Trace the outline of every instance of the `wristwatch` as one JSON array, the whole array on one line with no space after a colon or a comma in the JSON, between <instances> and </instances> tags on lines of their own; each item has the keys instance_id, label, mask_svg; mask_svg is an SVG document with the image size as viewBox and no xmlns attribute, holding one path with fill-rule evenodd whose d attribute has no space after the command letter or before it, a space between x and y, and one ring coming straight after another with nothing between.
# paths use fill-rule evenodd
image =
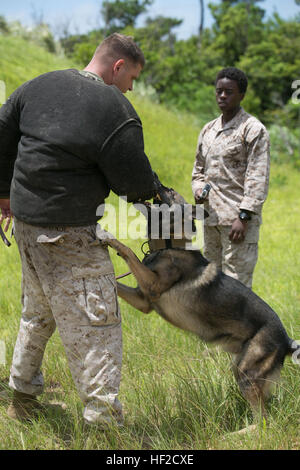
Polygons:
<instances>
[{"instance_id":1,"label":"wristwatch","mask_svg":"<svg viewBox=\"0 0 300 470\"><path fill-rule=\"evenodd\" d=\"M242 210L239 214L239 219L243 222L249 222L247 221L251 220L251 216L249 212L243 211Z\"/></svg>"}]
</instances>

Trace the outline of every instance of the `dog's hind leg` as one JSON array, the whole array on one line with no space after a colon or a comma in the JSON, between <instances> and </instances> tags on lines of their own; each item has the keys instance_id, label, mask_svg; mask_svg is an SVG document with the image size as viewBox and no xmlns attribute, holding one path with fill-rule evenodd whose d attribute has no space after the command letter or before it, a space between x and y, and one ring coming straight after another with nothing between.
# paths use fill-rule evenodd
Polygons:
<instances>
[{"instance_id":1,"label":"dog's hind leg","mask_svg":"<svg viewBox=\"0 0 300 470\"><path fill-rule=\"evenodd\" d=\"M253 414L254 420L259 422L263 419L267 419L265 408L265 399L263 391L263 387L256 382L258 381L254 381L250 378L244 376L244 379L240 379L239 384L240 389L242 394L247 401L250 405Z\"/></svg>"},{"instance_id":2,"label":"dog's hind leg","mask_svg":"<svg viewBox=\"0 0 300 470\"><path fill-rule=\"evenodd\" d=\"M260 331L250 342L247 348L241 355L237 356L234 371L235 376L242 394L249 403L255 420L260 421L267 418L265 407L265 403L270 395L271 388L278 380L283 362L282 356L280 348L265 350L265 344L261 343L262 335Z\"/></svg>"},{"instance_id":3,"label":"dog's hind leg","mask_svg":"<svg viewBox=\"0 0 300 470\"><path fill-rule=\"evenodd\" d=\"M264 396L262 388L258 384L256 379L253 375L253 371L245 367L245 363L240 365L240 356L236 356L234 361L232 367L233 372L241 393L242 395L250 405L255 420L260 417L266 418L264 403Z\"/></svg>"},{"instance_id":4,"label":"dog's hind leg","mask_svg":"<svg viewBox=\"0 0 300 470\"><path fill-rule=\"evenodd\" d=\"M252 411L254 423L255 423L231 434L241 435L255 432L263 422L267 423L267 414L265 408L266 400L270 397L272 390L279 380L282 364L278 363L277 358L273 362L277 363L273 369L268 372L261 372L264 377L259 378L257 373L255 373L255 368L247 372L241 371L236 363L233 364L233 371L241 392L250 405ZM265 358L268 363L271 358ZM274 354L273 358L278 354Z\"/></svg>"}]
</instances>

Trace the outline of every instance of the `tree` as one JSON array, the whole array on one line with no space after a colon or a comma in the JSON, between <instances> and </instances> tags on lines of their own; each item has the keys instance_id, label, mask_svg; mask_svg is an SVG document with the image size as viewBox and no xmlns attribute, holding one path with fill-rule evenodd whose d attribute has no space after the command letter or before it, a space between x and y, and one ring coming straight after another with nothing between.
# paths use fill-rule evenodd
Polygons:
<instances>
[{"instance_id":1,"label":"tree","mask_svg":"<svg viewBox=\"0 0 300 470\"><path fill-rule=\"evenodd\" d=\"M200 17L199 34L199 49L201 46L201 42L204 26L204 0L199 0L200 2Z\"/></svg>"},{"instance_id":2,"label":"tree","mask_svg":"<svg viewBox=\"0 0 300 470\"><path fill-rule=\"evenodd\" d=\"M2 16L0 16L0 34L1 32L4 33L9 33L9 28L7 23L4 17Z\"/></svg>"},{"instance_id":3,"label":"tree","mask_svg":"<svg viewBox=\"0 0 300 470\"><path fill-rule=\"evenodd\" d=\"M109 34L116 31L121 30L127 27L134 27L137 19L139 15L147 11L147 7L153 3L153 0L104 0L102 6L101 13L105 23L105 29L108 35Z\"/></svg>"},{"instance_id":4,"label":"tree","mask_svg":"<svg viewBox=\"0 0 300 470\"><path fill-rule=\"evenodd\" d=\"M91 58L94 53L97 46L103 41L104 37L104 33L100 30L94 30L87 34L81 35L70 35L66 37L61 37L60 42L66 55L73 58L75 62L84 66L89 62Z\"/></svg>"},{"instance_id":5,"label":"tree","mask_svg":"<svg viewBox=\"0 0 300 470\"><path fill-rule=\"evenodd\" d=\"M209 120L218 114L214 96L214 84L216 75L222 67L235 66L244 70L249 79L249 86L245 100L245 109L268 123L273 122L281 111L281 123L283 116L291 122L296 122L296 112L294 108L287 112L292 93L291 86L292 80L298 78L300 67L300 21L285 21L275 14L269 21L264 21L264 11L260 6L263 0L223 0L209 5L215 20L212 28L204 28L204 16L200 16L199 33L185 40L177 40L174 30L183 20L161 16L146 19L143 27L136 28L136 20L153 0L107 0L102 3L108 14L105 29L94 30L85 35L69 36L63 39L65 50L79 63L85 66L96 47L107 34L117 30L126 35L131 35L144 52L146 63L141 77L145 85L150 85L155 91L160 101L181 109L195 113L202 119ZM205 0L200 0L200 14L203 5Z\"/></svg>"},{"instance_id":6,"label":"tree","mask_svg":"<svg viewBox=\"0 0 300 470\"><path fill-rule=\"evenodd\" d=\"M238 3L244 3L250 5L260 2L265 0L221 0L223 4L227 3L230 7L231 6ZM296 0L296 1L300 1L300 0Z\"/></svg>"},{"instance_id":7,"label":"tree","mask_svg":"<svg viewBox=\"0 0 300 470\"><path fill-rule=\"evenodd\" d=\"M31 16L34 27L31 32L31 38L42 45L46 47L49 52L54 53L56 52L56 46L54 38L50 27L44 20L44 14L43 9L39 10L31 3L32 12L31 10Z\"/></svg>"},{"instance_id":8,"label":"tree","mask_svg":"<svg viewBox=\"0 0 300 470\"><path fill-rule=\"evenodd\" d=\"M215 23L212 28L213 32L213 40L210 48L212 53L219 57L220 64L227 66L232 66L245 54L249 44L258 43L262 38L264 27L263 19L264 11L260 8L253 4L247 6L246 1L224 0L222 4L216 5L210 4L209 6L215 19ZM230 4L237 3L234 5Z\"/></svg>"},{"instance_id":9,"label":"tree","mask_svg":"<svg viewBox=\"0 0 300 470\"><path fill-rule=\"evenodd\" d=\"M256 95L260 100L260 110L265 114L265 118L270 121L274 110L283 108L290 99L292 94L291 83L294 77L298 77L300 68L300 24L296 21L284 21L276 13L273 18L266 23L262 38L259 42L250 44L245 54L237 65L247 74L250 84Z\"/></svg>"},{"instance_id":10,"label":"tree","mask_svg":"<svg viewBox=\"0 0 300 470\"><path fill-rule=\"evenodd\" d=\"M251 6L255 6L258 10L260 10L261 15L264 16L264 10L258 7L256 4L265 0L221 0L221 3L217 4L209 3L208 6L215 20L215 27L219 27L220 26L220 22L222 18L229 8L238 5L243 5L245 6L247 11L249 12Z\"/></svg>"},{"instance_id":11,"label":"tree","mask_svg":"<svg viewBox=\"0 0 300 470\"><path fill-rule=\"evenodd\" d=\"M159 16L155 18L147 18L145 26L137 29L128 29L124 30L125 33L133 35L136 41L144 52L146 63L143 73L144 79L147 85L151 85L155 87L156 91L161 92L165 87L169 72L167 62L169 58L173 57L175 53L176 37L172 30L181 24L182 20L166 17Z\"/></svg>"}]
</instances>

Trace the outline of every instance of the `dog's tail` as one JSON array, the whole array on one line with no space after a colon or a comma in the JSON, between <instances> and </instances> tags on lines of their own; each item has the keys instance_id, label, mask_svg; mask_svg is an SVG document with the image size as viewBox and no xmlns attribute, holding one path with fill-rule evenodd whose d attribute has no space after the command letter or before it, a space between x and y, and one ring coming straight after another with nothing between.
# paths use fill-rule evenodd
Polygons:
<instances>
[{"instance_id":1,"label":"dog's tail","mask_svg":"<svg viewBox=\"0 0 300 470\"><path fill-rule=\"evenodd\" d=\"M300 343L290 338L289 341L289 348L287 352L288 355L292 356L292 361L296 364L300 365Z\"/></svg>"}]
</instances>

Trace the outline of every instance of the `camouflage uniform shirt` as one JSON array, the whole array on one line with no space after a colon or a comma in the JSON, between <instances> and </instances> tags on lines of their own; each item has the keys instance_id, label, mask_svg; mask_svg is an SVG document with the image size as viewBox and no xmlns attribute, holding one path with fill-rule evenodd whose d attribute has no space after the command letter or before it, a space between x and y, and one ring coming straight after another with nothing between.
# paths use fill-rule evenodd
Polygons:
<instances>
[{"instance_id":1,"label":"camouflage uniform shirt","mask_svg":"<svg viewBox=\"0 0 300 470\"><path fill-rule=\"evenodd\" d=\"M192 174L192 188L194 195L198 188L203 188L205 183L211 183L211 189L208 200L204 204L210 215L204 222L208 225L231 225L242 209L254 212L253 219L260 224L262 206L267 196L269 180L270 156L270 145L268 132L260 121L247 113L241 108L235 117L223 126L222 121L222 116L206 124L200 133L197 148L196 158Z\"/></svg>"}]
</instances>

